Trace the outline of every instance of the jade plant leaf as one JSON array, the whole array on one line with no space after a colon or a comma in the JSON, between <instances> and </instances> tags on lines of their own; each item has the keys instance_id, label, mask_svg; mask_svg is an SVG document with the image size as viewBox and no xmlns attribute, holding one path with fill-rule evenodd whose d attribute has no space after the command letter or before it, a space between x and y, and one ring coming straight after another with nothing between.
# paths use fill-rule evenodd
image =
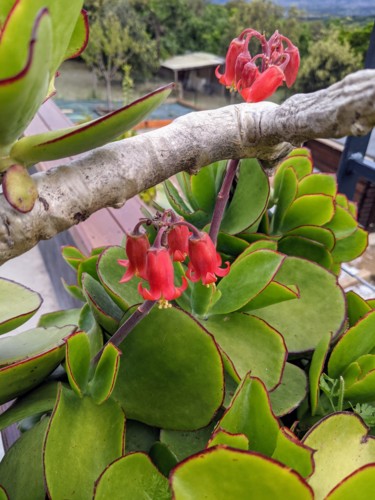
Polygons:
<instances>
[{"instance_id":1,"label":"jade plant leaf","mask_svg":"<svg viewBox=\"0 0 375 500\"><path fill-rule=\"evenodd\" d=\"M355 259L363 253L367 247L368 243L368 233L364 230L358 227L354 232L345 238L336 241L332 254L333 259L337 262L348 262Z\"/></svg>"},{"instance_id":2,"label":"jade plant leaf","mask_svg":"<svg viewBox=\"0 0 375 500\"><path fill-rule=\"evenodd\" d=\"M319 174L315 173L313 174L309 174L302 178L298 185L298 197L305 195L312 194L324 194L335 197L337 190L337 185L336 181L332 176L325 174Z\"/></svg>"},{"instance_id":3,"label":"jade plant leaf","mask_svg":"<svg viewBox=\"0 0 375 500\"><path fill-rule=\"evenodd\" d=\"M184 200L181 196L178 190L171 181L168 180L164 182L164 191L166 195L168 202L173 210L175 210L179 215L183 216L185 220L195 225L200 228L204 227L208 223L210 222L210 218L209 214L200 208L197 209L192 212L186 204Z\"/></svg>"},{"instance_id":4,"label":"jade plant leaf","mask_svg":"<svg viewBox=\"0 0 375 500\"><path fill-rule=\"evenodd\" d=\"M317 451L314 453L315 469L308 481L314 491L316 500L323 499L339 483L345 478L361 467L375 462L375 438L368 435L368 429L357 415L352 413L340 412L326 417L319 422L305 435L303 442Z\"/></svg>"},{"instance_id":5,"label":"jade plant leaf","mask_svg":"<svg viewBox=\"0 0 375 500\"><path fill-rule=\"evenodd\" d=\"M148 453L154 443L159 440L160 429L155 428L142 423L135 420L131 420L127 419L126 424L126 435L125 450L127 454L137 451L142 451Z\"/></svg>"},{"instance_id":6,"label":"jade plant leaf","mask_svg":"<svg viewBox=\"0 0 375 500\"><path fill-rule=\"evenodd\" d=\"M281 417L290 413L298 407L304 399L307 393L307 378L304 370L291 363L286 363L283 373L281 383L271 392L269 394L272 410L277 417Z\"/></svg>"},{"instance_id":7,"label":"jade plant leaf","mask_svg":"<svg viewBox=\"0 0 375 500\"><path fill-rule=\"evenodd\" d=\"M341 239L346 238L355 232L358 226L357 222L354 218L349 211L336 204L335 211L333 218L324 226L331 230L334 234L336 239Z\"/></svg>"},{"instance_id":8,"label":"jade plant leaf","mask_svg":"<svg viewBox=\"0 0 375 500\"><path fill-rule=\"evenodd\" d=\"M28 18L24 15L21 20L19 14L23 14L27 2L22 0L13 11L6 28L2 33L0 49L0 105L2 113L2 119L0 125L0 146L8 152L12 143L20 136L33 117L47 93L50 76L52 33L51 19L46 8ZM33 25L32 32L29 31L28 40L25 44L26 52L25 54L20 37L25 24L30 24L30 18ZM5 168L16 162L4 164ZM18 43L13 43L16 38Z\"/></svg>"},{"instance_id":9,"label":"jade plant leaf","mask_svg":"<svg viewBox=\"0 0 375 500\"><path fill-rule=\"evenodd\" d=\"M73 309L53 312L44 314L40 317L37 326L45 328L52 327L61 327L69 325L79 325L79 317L82 309L77 308Z\"/></svg>"},{"instance_id":10,"label":"jade plant leaf","mask_svg":"<svg viewBox=\"0 0 375 500\"><path fill-rule=\"evenodd\" d=\"M263 321L253 316L240 313L233 313L228 315L213 316L201 323L214 337L221 351L226 371L238 382L250 371L252 375L261 379L269 391L274 389L280 382L287 356L286 346L281 335Z\"/></svg>"},{"instance_id":11,"label":"jade plant leaf","mask_svg":"<svg viewBox=\"0 0 375 500\"><path fill-rule=\"evenodd\" d=\"M64 259L73 269L77 271L79 266L81 262L87 258L82 254L78 248L71 246L63 246L61 252Z\"/></svg>"},{"instance_id":12,"label":"jade plant leaf","mask_svg":"<svg viewBox=\"0 0 375 500\"><path fill-rule=\"evenodd\" d=\"M38 293L31 290L22 285L0 277L0 334L6 333L16 328L24 323L36 313L42 303L42 298ZM12 296L12 300L8 299Z\"/></svg>"},{"instance_id":13,"label":"jade plant leaf","mask_svg":"<svg viewBox=\"0 0 375 500\"><path fill-rule=\"evenodd\" d=\"M9 500L8 494L7 493L5 489L1 486L0 487L0 499L3 500Z\"/></svg>"},{"instance_id":14,"label":"jade plant leaf","mask_svg":"<svg viewBox=\"0 0 375 500\"><path fill-rule=\"evenodd\" d=\"M239 176L233 197L226 211L220 227L222 231L232 234L238 233L253 225L257 220L258 222L266 209L268 203L270 187L267 175L259 163L256 159L241 160L239 171Z\"/></svg>"},{"instance_id":15,"label":"jade plant leaf","mask_svg":"<svg viewBox=\"0 0 375 500\"><path fill-rule=\"evenodd\" d=\"M0 430L5 428L28 417L50 411L53 409L56 400L58 383L56 382L48 382L43 384L42 384L33 390L18 398L16 400L5 412L0 415Z\"/></svg>"},{"instance_id":16,"label":"jade plant leaf","mask_svg":"<svg viewBox=\"0 0 375 500\"><path fill-rule=\"evenodd\" d=\"M168 481L157 469L146 454L142 453L134 453L120 458L107 467L96 482L95 489L94 500L106 500L110 498L117 498L120 491L122 500L148 499L167 500L172 499Z\"/></svg>"},{"instance_id":17,"label":"jade plant leaf","mask_svg":"<svg viewBox=\"0 0 375 500\"><path fill-rule=\"evenodd\" d=\"M221 295L220 300L214 304L211 310L211 314L226 314L237 310L241 308L265 288L274 277L286 256L277 253L271 250L259 250L250 254L243 258L239 257L232 267L230 273L221 280L217 288Z\"/></svg>"},{"instance_id":18,"label":"jade plant leaf","mask_svg":"<svg viewBox=\"0 0 375 500\"><path fill-rule=\"evenodd\" d=\"M38 197L38 192L36 184L34 180L23 166L16 164L7 169L3 177L2 185L4 196L10 205L21 213L26 213L31 211Z\"/></svg>"},{"instance_id":19,"label":"jade plant leaf","mask_svg":"<svg viewBox=\"0 0 375 500\"><path fill-rule=\"evenodd\" d=\"M375 354L368 354L359 357L356 361L350 364L343 374L343 378L345 383L345 389L344 393L345 399L349 400L353 403L373 402L375 391Z\"/></svg>"},{"instance_id":20,"label":"jade plant leaf","mask_svg":"<svg viewBox=\"0 0 375 500\"><path fill-rule=\"evenodd\" d=\"M113 400L109 400L104 404L97 406L90 397L79 398L70 390L60 385L55 407L51 417L44 444L43 457L46 484L48 494L51 498L92 499L95 481L104 468L123 454L124 450L125 418L123 411Z\"/></svg>"},{"instance_id":21,"label":"jade plant leaf","mask_svg":"<svg viewBox=\"0 0 375 500\"><path fill-rule=\"evenodd\" d=\"M172 471L170 480L175 500L191 500L195 499L218 500L226 500L230 498L242 499L249 498L249 494L258 500L267 500L271 498L279 500L305 500L313 498L312 491L305 481L298 474L286 467L270 459L257 454L233 449L222 446L217 446L189 458L180 464Z\"/></svg>"},{"instance_id":22,"label":"jade plant leaf","mask_svg":"<svg viewBox=\"0 0 375 500\"><path fill-rule=\"evenodd\" d=\"M96 321L94 316L88 304L85 304L82 309L79 317L78 324L79 328L87 333L89 338L90 346L90 358L94 357L96 353L100 350L103 344L103 338L102 329Z\"/></svg>"},{"instance_id":23,"label":"jade plant leaf","mask_svg":"<svg viewBox=\"0 0 375 500\"><path fill-rule=\"evenodd\" d=\"M222 430L217 430L211 437L206 448L210 448L219 445L225 445L236 449L248 451L249 447L249 441L247 437L243 434L232 434L226 431Z\"/></svg>"},{"instance_id":24,"label":"jade plant leaf","mask_svg":"<svg viewBox=\"0 0 375 500\"><path fill-rule=\"evenodd\" d=\"M372 311L346 332L339 340L332 351L328 364L328 375L333 378L338 378L350 364L355 361L361 356L370 353L375 346L375 311Z\"/></svg>"},{"instance_id":25,"label":"jade plant leaf","mask_svg":"<svg viewBox=\"0 0 375 500\"><path fill-rule=\"evenodd\" d=\"M64 55L64 60L74 58L79 56L85 49L87 45L89 37L89 28L88 17L86 11L82 10L78 18L69 42L69 44Z\"/></svg>"},{"instance_id":26,"label":"jade plant leaf","mask_svg":"<svg viewBox=\"0 0 375 500\"><path fill-rule=\"evenodd\" d=\"M249 441L250 450L260 453L277 460L290 467L306 478L313 470L312 449L298 441L294 436L284 431L272 411L267 390L259 379L247 375L238 388L230 405L217 425L217 429L223 429L233 434L245 434Z\"/></svg>"},{"instance_id":27,"label":"jade plant leaf","mask_svg":"<svg viewBox=\"0 0 375 500\"><path fill-rule=\"evenodd\" d=\"M70 336L66 343L66 370L69 382L72 389L79 397L83 397L89 379L90 359L90 346L88 337L86 333L79 331Z\"/></svg>"},{"instance_id":28,"label":"jade plant leaf","mask_svg":"<svg viewBox=\"0 0 375 500\"><path fill-rule=\"evenodd\" d=\"M98 255L94 255L84 259L83 261L79 263L77 271L77 282L78 286L82 287L82 278L85 273L90 275L93 278L98 281L99 281L99 279L97 273L97 262L99 257Z\"/></svg>"},{"instance_id":29,"label":"jade plant leaf","mask_svg":"<svg viewBox=\"0 0 375 500\"><path fill-rule=\"evenodd\" d=\"M312 351L326 332L331 332L334 339L341 331L345 318L345 299L344 294L337 282L337 278L328 271L316 264L297 257L287 257L276 276L275 280L288 286L294 284L299 288L300 298L296 300L287 301L257 310L252 312L252 314L263 319L283 335L289 353L298 353Z\"/></svg>"},{"instance_id":30,"label":"jade plant leaf","mask_svg":"<svg viewBox=\"0 0 375 500\"><path fill-rule=\"evenodd\" d=\"M98 261L98 275L101 283L112 299L124 312L130 307L141 302L142 300L140 295L137 290L138 284L141 280L136 277L126 283L120 283L120 280L124 274L124 268L117 263L119 259L125 260L126 258L125 248L118 246L112 246L105 250L101 255Z\"/></svg>"},{"instance_id":31,"label":"jade plant leaf","mask_svg":"<svg viewBox=\"0 0 375 500\"><path fill-rule=\"evenodd\" d=\"M101 146L115 139L124 132L130 129L157 107L167 98L173 88L173 84L169 84L143 97L124 107L84 124L56 131L48 132L22 138L12 147L10 154L11 158L25 165L31 165L38 162L51 160L78 154Z\"/></svg>"},{"instance_id":32,"label":"jade plant leaf","mask_svg":"<svg viewBox=\"0 0 375 500\"><path fill-rule=\"evenodd\" d=\"M297 235L287 235L280 239L277 250L290 256L303 257L319 264L327 269L330 269L332 265L332 258L330 253L324 246L319 243Z\"/></svg>"},{"instance_id":33,"label":"jade plant leaf","mask_svg":"<svg viewBox=\"0 0 375 500\"><path fill-rule=\"evenodd\" d=\"M328 223L334 215L335 209L333 197L322 194L315 194L311 195L305 195L296 199L285 212L281 225L281 231L288 231L294 228L305 225L315 225L319 226Z\"/></svg>"},{"instance_id":34,"label":"jade plant leaf","mask_svg":"<svg viewBox=\"0 0 375 500\"><path fill-rule=\"evenodd\" d=\"M346 293L347 305L348 313L347 311L349 326L352 327L369 312L372 310L371 306L360 296L352 290Z\"/></svg>"},{"instance_id":35,"label":"jade plant leaf","mask_svg":"<svg viewBox=\"0 0 375 500\"><path fill-rule=\"evenodd\" d=\"M276 303L282 302L288 300L293 300L299 298L299 292L297 286L292 285L288 287L282 284L275 281L271 281L264 289L244 306L241 310L241 312L250 312L254 310L269 306Z\"/></svg>"},{"instance_id":36,"label":"jade plant leaf","mask_svg":"<svg viewBox=\"0 0 375 500\"><path fill-rule=\"evenodd\" d=\"M317 410L319 402L320 387L319 385L321 376L323 372L330 345L331 339L331 334L327 331L322 337L315 350L312 358L309 370L310 398L311 413L313 417Z\"/></svg>"},{"instance_id":37,"label":"jade plant leaf","mask_svg":"<svg viewBox=\"0 0 375 500\"><path fill-rule=\"evenodd\" d=\"M239 237L222 232L218 233L217 247L217 251L224 254L228 254L232 256L236 257L240 254L249 246L247 242Z\"/></svg>"},{"instance_id":38,"label":"jade plant leaf","mask_svg":"<svg viewBox=\"0 0 375 500\"><path fill-rule=\"evenodd\" d=\"M131 333L120 346L123 353L118 377L113 396L124 407L127 417L158 427L183 430L193 430L207 425L221 405L223 398L223 369L220 354L212 337L187 313L173 307L167 310L153 309Z\"/></svg>"},{"instance_id":39,"label":"jade plant leaf","mask_svg":"<svg viewBox=\"0 0 375 500\"><path fill-rule=\"evenodd\" d=\"M332 251L335 245L336 240L332 231L324 227L309 225L300 226L287 232L284 236L294 235L306 238L307 239L315 241L321 244L327 248L327 250Z\"/></svg>"},{"instance_id":40,"label":"jade plant leaf","mask_svg":"<svg viewBox=\"0 0 375 500\"><path fill-rule=\"evenodd\" d=\"M44 418L31 429L23 434L14 444L6 454L0 464L0 482L5 487L7 492L12 500L24 500L26 495L34 500L45 500L46 494L44 484L42 458L42 450L45 433L49 422L49 418Z\"/></svg>"},{"instance_id":41,"label":"jade plant leaf","mask_svg":"<svg viewBox=\"0 0 375 500\"><path fill-rule=\"evenodd\" d=\"M106 292L102 285L88 274L84 274L82 278L83 291L94 317L99 324L105 328L108 332L112 334L117 330L120 321L123 315L123 311L113 302L111 298Z\"/></svg>"},{"instance_id":42,"label":"jade plant leaf","mask_svg":"<svg viewBox=\"0 0 375 500\"><path fill-rule=\"evenodd\" d=\"M176 466L178 462L177 458L174 454L166 444L159 441L154 443L150 450L149 455L153 463L162 474L167 478L169 475L171 470Z\"/></svg>"},{"instance_id":43,"label":"jade plant leaf","mask_svg":"<svg viewBox=\"0 0 375 500\"><path fill-rule=\"evenodd\" d=\"M63 328L38 328L13 335L9 337L0 337L0 403L6 402L38 385L41 382L54 370L63 359L65 354L65 344L66 338L74 332L75 327L68 326Z\"/></svg>"},{"instance_id":44,"label":"jade plant leaf","mask_svg":"<svg viewBox=\"0 0 375 500\"><path fill-rule=\"evenodd\" d=\"M293 156L291 157L287 157L277 168L274 180L274 195L276 199L279 197L280 188L285 170L292 168L296 175L299 180L308 175L312 173L313 169L311 158L305 155Z\"/></svg>"},{"instance_id":45,"label":"jade plant leaf","mask_svg":"<svg viewBox=\"0 0 375 500\"><path fill-rule=\"evenodd\" d=\"M187 192L192 194L187 198L190 203L193 197L194 199L194 203L192 208L200 208L209 214L212 214L216 201L217 191L216 193L215 176L215 171L212 165L201 169L197 174L190 176L190 188ZM183 193L186 195L186 191Z\"/></svg>"},{"instance_id":46,"label":"jade plant leaf","mask_svg":"<svg viewBox=\"0 0 375 500\"><path fill-rule=\"evenodd\" d=\"M121 353L118 348L111 343L107 343L102 353L96 368L92 379L89 384L89 391L94 401L98 404L104 403L111 395L115 385L118 373Z\"/></svg>"},{"instance_id":47,"label":"jade plant leaf","mask_svg":"<svg viewBox=\"0 0 375 500\"><path fill-rule=\"evenodd\" d=\"M375 463L361 467L341 481L327 496L327 500L346 500L350 498L351 500L366 498L370 498L375 490Z\"/></svg>"},{"instance_id":48,"label":"jade plant leaf","mask_svg":"<svg viewBox=\"0 0 375 500\"><path fill-rule=\"evenodd\" d=\"M277 233L287 210L291 205L297 196L298 184L298 179L295 172L292 168L288 168L275 175L275 190L274 197L276 200L276 204L275 211L272 218L272 232ZM281 178L279 187L277 192L276 189L277 184L276 182L277 178Z\"/></svg>"}]
</instances>

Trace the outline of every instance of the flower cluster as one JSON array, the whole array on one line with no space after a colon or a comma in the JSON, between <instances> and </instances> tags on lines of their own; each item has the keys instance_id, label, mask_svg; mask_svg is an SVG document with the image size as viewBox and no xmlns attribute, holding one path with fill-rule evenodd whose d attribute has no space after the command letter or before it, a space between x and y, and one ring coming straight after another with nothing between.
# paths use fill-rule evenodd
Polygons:
<instances>
[{"instance_id":1,"label":"flower cluster","mask_svg":"<svg viewBox=\"0 0 375 500\"><path fill-rule=\"evenodd\" d=\"M252 29L246 29L236 38L230 44L226 57L224 74L219 73L219 65L216 69L216 76L221 84L239 92L246 102L259 102L272 95L279 86L285 81L289 88L296 79L300 62L299 51L288 38L276 32L267 40L264 35ZM261 52L252 57L248 48L250 40L254 37L259 40L261 47Z\"/></svg>"},{"instance_id":2,"label":"flower cluster","mask_svg":"<svg viewBox=\"0 0 375 500\"><path fill-rule=\"evenodd\" d=\"M154 220L143 220L137 224L132 232L127 234L126 245L127 260L118 260L119 264L127 269L119 283L126 283L135 276L139 277L148 282L150 288L146 288L140 281L138 288L140 295L146 300L159 301L160 307L169 307L169 301L178 298L186 289L188 285L187 279L193 282L201 281L206 286L216 282L217 276L222 277L229 273L230 267L228 261L225 268L221 268L221 258L208 234L199 230L170 211L166 211L162 216L158 215ZM183 262L188 258L189 260L186 275L182 277L182 283L179 287L174 284L174 270L173 261ZM151 247L147 234L139 231L143 223L154 224L158 227L157 235Z\"/></svg>"}]
</instances>

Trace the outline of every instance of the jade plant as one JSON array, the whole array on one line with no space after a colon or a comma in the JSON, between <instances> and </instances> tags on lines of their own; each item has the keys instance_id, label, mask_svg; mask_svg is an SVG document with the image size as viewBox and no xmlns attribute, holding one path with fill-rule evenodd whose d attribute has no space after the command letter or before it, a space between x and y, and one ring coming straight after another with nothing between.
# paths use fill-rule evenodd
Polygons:
<instances>
[{"instance_id":1,"label":"jade plant","mask_svg":"<svg viewBox=\"0 0 375 500\"><path fill-rule=\"evenodd\" d=\"M299 148L290 153L270 180L257 159L232 160L207 166L195 175L183 173L165 183L164 192L124 238L124 245L94 249L89 256L72 246L63 248L63 258L76 272L76 283L63 283L68 293L83 303L80 308L44 314L35 329L5 334L23 325L41 306L40 295L6 279L0 280L3 306L0 311L0 404L13 402L0 417L0 430L16 423L22 434L0 461L0 499L67 499L236 499L252 497L262 499L338 499L370 497L375 485L374 396L375 378L374 302L343 291L337 280L340 264L359 256L367 247L367 235L357 224L355 206L339 193L332 177L314 173L309 151ZM9 86L0 86L18 96L27 117L2 138L3 188L17 187L17 202L7 193L7 198L19 209L25 193L25 167L37 161L70 155L106 142L138 120L169 93L169 86L106 118L76 128L27 139L19 136L46 95L57 66L65 56L78 53L86 38L85 17L81 13L82 2L42 1L32 3L20 0L2 2L0 50L4 52L11 27L21 30L20 49L29 63L20 77L14 68L7 74ZM232 42L223 79L222 83L242 92L248 101L258 100L261 81L273 91L283 82L293 83L299 63L298 51L290 41L276 32L269 40L250 29ZM253 36L260 41L261 52L252 58L247 45ZM36 76L32 106L23 78ZM37 60L37 48L53 54Z\"/></svg>"}]
</instances>

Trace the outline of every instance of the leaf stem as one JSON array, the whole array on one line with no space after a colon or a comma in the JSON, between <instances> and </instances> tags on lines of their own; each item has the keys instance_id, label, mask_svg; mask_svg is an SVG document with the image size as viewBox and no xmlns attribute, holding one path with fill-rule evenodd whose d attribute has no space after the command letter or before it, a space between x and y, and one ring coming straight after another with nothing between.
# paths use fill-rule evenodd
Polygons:
<instances>
[{"instance_id":1,"label":"leaf stem","mask_svg":"<svg viewBox=\"0 0 375 500\"><path fill-rule=\"evenodd\" d=\"M134 312L119 328L109 340L92 359L92 364L95 365L99 360L107 343L111 343L117 347L120 345L133 329L151 310L155 305L157 301L153 301L145 300Z\"/></svg>"},{"instance_id":2,"label":"leaf stem","mask_svg":"<svg viewBox=\"0 0 375 500\"><path fill-rule=\"evenodd\" d=\"M227 167L224 179L219 193L216 201L209 233L211 239L216 246L218 234L223 217L226 206L229 198L230 190L234 180L240 160L233 160L233 159L228 161Z\"/></svg>"}]
</instances>

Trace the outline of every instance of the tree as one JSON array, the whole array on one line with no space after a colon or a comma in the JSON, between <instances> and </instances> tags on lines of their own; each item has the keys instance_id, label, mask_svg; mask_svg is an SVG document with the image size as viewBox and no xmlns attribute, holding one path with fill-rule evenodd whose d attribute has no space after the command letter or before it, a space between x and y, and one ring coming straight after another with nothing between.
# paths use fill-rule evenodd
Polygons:
<instances>
[{"instance_id":1,"label":"tree","mask_svg":"<svg viewBox=\"0 0 375 500\"><path fill-rule=\"evenodd\" d=\"M297 89L303 92L309 92L321 89L336 82L351 72L361 68L361 59L357 57L347 41L340 41L339 32L336 30L331 30L324 38L315 42L311 42L308 56L302 60L300 72L296 84Z\"/></svg>"}]
</instances>

